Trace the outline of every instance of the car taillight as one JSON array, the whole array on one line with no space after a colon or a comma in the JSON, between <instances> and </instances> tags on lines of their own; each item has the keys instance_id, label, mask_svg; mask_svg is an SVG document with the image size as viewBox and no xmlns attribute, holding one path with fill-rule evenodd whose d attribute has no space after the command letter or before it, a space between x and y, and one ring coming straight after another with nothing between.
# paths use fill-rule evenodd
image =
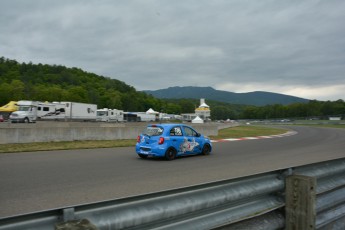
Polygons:
<instances>
[{"instance_id":1,"label":"car taillight","mask_svg":"<svg viewBox=\"0 0 345 230\"><path fill-rule=\"evenodd\" d=\"M140 135L138 135L137 137L137 141L139 144L141 137L140 139Z\"/></svg>"},{"instance_id":2,"label":"car taillight","mask_svg":"<svg viewBox=\"0 0 345 230\"><path fill-rule=\"evenodd\" d=\"M160 137L158 143L160 145L164 143L164 137Z\"/></svg>"}]
</instances>

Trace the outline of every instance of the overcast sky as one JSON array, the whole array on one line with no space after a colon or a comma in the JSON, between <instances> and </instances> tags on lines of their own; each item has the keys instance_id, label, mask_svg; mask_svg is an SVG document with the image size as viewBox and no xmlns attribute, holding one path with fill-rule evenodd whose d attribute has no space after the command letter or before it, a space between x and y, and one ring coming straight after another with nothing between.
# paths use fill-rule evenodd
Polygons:
<instances>
[{"instance_id":1,"label":"overcast sky","mask_svg":"<svg viewBox=\"0 0 345 230\"><path fill-rule=\"evenodd\" d=\"M309 99L326 100L345 99L345 0L213 0L72 0L0 0L0 56L23 62L63 65L69 67L77 67L89 72L123 81L139 90L153 90L176 86L210 86L216 89L234 92L266 91L286 94Z\"/></svg>"}]
</instances>

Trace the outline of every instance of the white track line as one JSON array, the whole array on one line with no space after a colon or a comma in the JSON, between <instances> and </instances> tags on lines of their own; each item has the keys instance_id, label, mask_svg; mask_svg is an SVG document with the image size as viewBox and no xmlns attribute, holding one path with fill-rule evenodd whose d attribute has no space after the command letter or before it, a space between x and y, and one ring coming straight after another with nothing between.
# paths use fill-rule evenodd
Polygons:
<instances>
[{"instance_id":1,"label":"white track line","mask_svg":"<svg viewBox=\"0 0 345 230\"><path fill-rule=\"evenodd\" d=\"M282 137L291 136L297 134L297 132L295 131L289 131L283 134L277 135L263 136L251 137L235 138L231 138L216 140L211 140L211 142L223 142L234 141L251 140L261 139L278 138Z\"/></svg>"}]
</instances>

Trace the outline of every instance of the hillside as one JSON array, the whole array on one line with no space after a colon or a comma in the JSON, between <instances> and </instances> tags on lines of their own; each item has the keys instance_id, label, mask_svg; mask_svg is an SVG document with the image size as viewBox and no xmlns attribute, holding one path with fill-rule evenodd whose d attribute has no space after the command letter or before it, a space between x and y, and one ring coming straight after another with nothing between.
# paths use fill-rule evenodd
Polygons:
<instances>
[{"instance_id":1,"label":"hillside","mask_svg":"<svg viewBox=\"0 0 345 230\"><path fill-rule=\"evenodd\" d=\"M1 57L0 60L0 106L6 104L10 101L26 100L49 101L69 101L98 104L98 108L112 108L121 109L127 111L145 111L151 108L159 110L163 107L167 107L162 100L154 98L142 92L136 91L134 87L130 86L123 82L118 80L105 77L84 71L78 68L69 68L64 66L43 64L23 63Z\"/></svg>"},{"instance_id":2,"label":"hillside","mask_svg":"<svg viewBox=\"0 0 345 230\"><path fill-rule=\"evenodd\" d=\"M309 100L297 97L282 94L267 92L258 91L254 92L244 93L236 93L218 90L211 87L172 87L164 89L156 90L149 90L143 91L155 97L163 99L170 99L191 98L195 99L204 98L211 100L234 104L252 105L259 106L278 104L286 105L299 102L300 103L307 103Z\"/></svg>"}]
</instances>

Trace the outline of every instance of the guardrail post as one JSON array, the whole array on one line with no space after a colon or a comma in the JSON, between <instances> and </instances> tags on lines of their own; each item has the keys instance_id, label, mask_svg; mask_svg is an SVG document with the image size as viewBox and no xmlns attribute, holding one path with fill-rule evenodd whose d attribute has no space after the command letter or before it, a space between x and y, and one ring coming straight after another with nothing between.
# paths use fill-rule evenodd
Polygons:
<instances>
[{"instance_id":1,"label":"guardrail post","mask_svg":"<svg viewBox=\"0 0 345 230\"><path fill-rule=\"evenodd\" d=\"M67 208L63 209L63 221L67 222L66 221L74 220L75 218L75 210L72 206L72 208Z\"/></svg>"},{"instance_id":2,"label":"guardrail post","mask_svg":"<svg viewBox=\"0 0 345 230\"><path fill-rule=\"evenodd\" d=\"M63 222L61 223L57 223L55 226L55 230L77 230L81 229L93 230L97 230L99 229L88 220L87 219L83 219L79 220L80 219L75 219L75 208L71 207L72 208L67 208L63 209Z\"/></svg>"},{"instance_id":3,"label":"guardrail post","mask_svg":"<svg viewBox=\"0 0 345 230\"><path fill-rule=\"evenodd\" d=\"M286 181L286 230L298 230L302 229L309 230L314 230L316 221L316 208L315 210L316 194L315 190L316 188L316 178L306 176L298 175L287 176Z\"/></svg>"}]
</instances>

